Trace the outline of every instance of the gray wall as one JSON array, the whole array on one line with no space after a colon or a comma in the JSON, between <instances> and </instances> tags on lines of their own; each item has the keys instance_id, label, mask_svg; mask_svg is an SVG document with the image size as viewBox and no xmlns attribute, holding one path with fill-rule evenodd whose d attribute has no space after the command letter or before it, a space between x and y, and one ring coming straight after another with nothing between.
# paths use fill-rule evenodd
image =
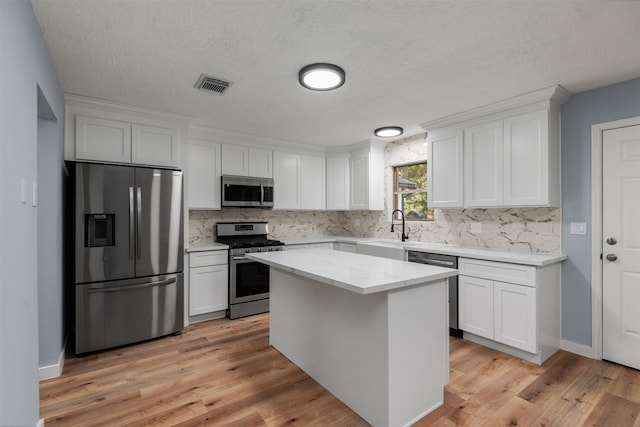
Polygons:
<instances>
[{"instance_id":1,"label":"gray wall","mask_svg":"<svg viewBox=\"0 0 640 427\"><path fill-rule=\"evenodd\" d=\"M2 0L0 4L0 426L35 426L39 418L38 370L39 366L38 326L37 217L38 208L32 206L31 183L37 182L38 92L39 86L57 120L50 142L63 147L64 96L30 2L19 0ZM26 182L27 203L20 203L21 179ZM49 301L54 305L61 305L59 301Z\"/></svg>"},{"instance_id":2,"label":"gray wall","mask_svg":"<svg viewBox=\"0 0 640 427\"><path fill-rule=\"evenodd\" d=\"M562 237L563 251L570 258L563 264L562 281L562 314L563 320L562 331L563 339L591 347L591 314L591 170L591 125L632 117L640 116L640 78L573 95L562 109ZM587 222L588 232L586 236L569 234L571 222Z\"/></svg>"}]
</instances>

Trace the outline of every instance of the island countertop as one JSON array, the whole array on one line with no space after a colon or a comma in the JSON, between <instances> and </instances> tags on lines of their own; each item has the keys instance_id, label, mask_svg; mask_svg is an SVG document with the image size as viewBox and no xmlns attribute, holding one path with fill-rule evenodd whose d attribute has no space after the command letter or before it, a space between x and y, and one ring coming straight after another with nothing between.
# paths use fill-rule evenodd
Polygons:
<instances>
[{"instance_id":1,"label":"island countertop","mask_svg":"<svg viewBox=\"0 0 640 427\"><path fill-rule=\"evenodd\" d=\"M459 270L394 260L321 248L313 248L293 251L285 251L258 253L247 253L246 258L261 262L275 268L360 294L368 294L404 288L457 275Z\"/></svg>"}]
</instances>

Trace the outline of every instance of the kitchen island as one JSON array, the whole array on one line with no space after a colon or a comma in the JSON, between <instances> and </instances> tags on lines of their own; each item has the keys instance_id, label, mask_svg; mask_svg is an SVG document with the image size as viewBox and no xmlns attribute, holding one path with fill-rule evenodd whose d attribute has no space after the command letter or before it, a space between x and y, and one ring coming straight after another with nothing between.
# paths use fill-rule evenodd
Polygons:
<instances>
[{"instance_id":1,"label":"kitchen island","mask_svg":"<svg viewBox=\"0 0 640 427\"><path fill-rule=\"evenodd\" d=\"M247 257L271 266L270 315L270 344L374 426L398 426L409 425L442 405L449 372L447 278L457 275L457 270L324 249L305 249L288 252L250 253Z\"/></svg>"}]
</instances>

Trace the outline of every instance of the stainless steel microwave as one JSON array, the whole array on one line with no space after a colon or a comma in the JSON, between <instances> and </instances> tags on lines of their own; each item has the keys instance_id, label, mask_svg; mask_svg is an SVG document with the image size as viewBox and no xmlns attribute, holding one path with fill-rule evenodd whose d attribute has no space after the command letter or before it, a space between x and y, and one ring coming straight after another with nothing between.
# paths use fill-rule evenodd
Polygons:
<instances>
[{"instance_id":1,"label":"stainless steel microwave","mask_svg":"<svg viewBox=\"0 0 640 427\"><path fill-rule=\"evenodd\" d=\"M226 175L222 175L221 180L221 203L222 207L248 207L265 208L269 209L273 208L274 182L272 178L253 177Z\"/></svg>"}]
</instances>

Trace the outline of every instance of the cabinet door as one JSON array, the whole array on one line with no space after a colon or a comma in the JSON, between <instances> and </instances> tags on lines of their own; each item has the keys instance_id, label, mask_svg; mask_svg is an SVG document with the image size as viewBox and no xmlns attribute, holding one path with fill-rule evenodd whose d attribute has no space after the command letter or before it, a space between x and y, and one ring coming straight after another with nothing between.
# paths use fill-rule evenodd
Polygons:
<instances>
[{"instance_id":1,"label":"cabinet door","mask_svg":"<svg viewBox=\"0 0 640 427\"><path fill-rule=\"evenodd\" d=\"M221 148L221 172L225 175L230 175L247 176L249 173L249 160L248 162L249 154L248 147L242 146L223 144Z\"/></svg>"},{"instance_id":2,"label":"cabinet door","mask_svg":"<svg viewBox=\"0 0 640 427\"><path fill-rule=\"evenodd\" d=\"M249 166L248 168L249 176L272 178L273 176L273 150L268 150L249 147Z\"/></svg>"},{"instance_id":3,"label":"cabinet door","mask_svg":"<svg viewBox=\"0 0 640 427\"><path fill-rule=\"evenodd\" d=\"M131 124L123 122L76 115L76 159L81 160L91 160L127 163L131 163Z\"/></svg>"},{"instance_id":4,"label":"cabinet door","mask_svg":"<svg viewBox=\"0 0 640 427\"><path fill-rule=\"evenodd\" d=\"M300 208L305 209L322 210L326 209L326 196L325 157L300 156L301 171L300 176Z\"/></svg>"},{"instance_id":5,"label":"cabinet door","mask_svg":"<svg viewBox=\"0 0 640 427\"><path fill-rule=\"evenodd\" d=\"M196 315L228 309L228 265L217 265L213 266L190 268L189 285L190 290L189 295L189 315Z\"/></svg>"},{"instance_id":6,"label":"cabinet door","mask_svg":"<svg viewBox=\"0 0 640 427\"><path fill-rule=\"evenodd\" d=\"M216 210L221 208L220 157L220 144L208 141L193 139L189 141L188 154L188 162L186 175L188 186L188 203L189 209L212 209Z\"/></svg>"},{"instance_id":7,"label":"cabinet door","mask_svg":"<svg viewBox=\"0 0 640 427\"><path fill-rule=\"evenodd\" d=\"M494 336L496 341L533 353L537 353L536 330L536 288L500 282L494 282Z\"/></svg>"},{"instance_id":8,"label":"cabinet door","mask_svg":"<svg viewBox=\"0 0 640 427\"><path fill-rule=\"evenodd\" d=\"M503 121L497 121L464 129L464 203L466 207L503 206Z\"/></svg>"},{"instance_id":9,"label":"cabinet door","mask_svg":"<svg viewBox=\"0 0 640 427\"><path fill-rule=\"evenodd\" d=\"M518 206L549 205L549 175L548 114L547 110L512 117L504 120L504 206Z\"/></svg>"},{"instance_id":10,"label":"cabinet door","mask_svg":"<svg viewBox=\"0 0 640 427\"><path fill-rule=\"evenodd\" d=\"M326 159L326 169L327 174L326 185L326 208L333 210L345 210L349 209L349 157L330 157Z\"/></svg>"},{"instance_id":11,"label":"cabinet door","mask_svg":"<svg viewBox=\"0 0 640 427\"><path fill-rule=\"evenodd\" d=\"M158 127L133 124L132 129L131 156L132 163L159 166L179 167L179 158L180 148L179 135L178 130Z\"/></svg>"},{"instance_id":12,"label":"cabinet door","mask_svg":"<svg viewBox=\"0 0 640 427\"><path fill-rule=\"evenodd\" d=\"M493 317L494 313L493 281L474 277L459 275L459 317L460 329L492 340L494 336L494 321Z\"/></svg>"},{"instance_id":13,"label":"cabinet door","mask_svg":"<svg viewBox=\"0 0 640 427\"><path fill-rule=\"evenodd\" d=\"M428 149L428 207L433 208L463 208L463 130L453 130L451 131L437 133L427 139Z\"/></svg>"},{"instance_id":14,"label":"cabinet door","mask_svg":"<svg viewBox=\"0 0 640 427\"><path fill-rule=\"evenodd\" d=\"M300 156L296 154L281 152L274 152L273 156L274 172L274 209L300 209Z\"/></svg>"},{"instance_id":15,"label":"cabinet door","mask_svg":"<svg viewBox=\"0 0 640 427\"><path fill-rule=\"evenodd\" d=\"M364 151L356 152L351 155L349 167L350 175L350 192L350 209L357 210L368 209L369 203L369 171L368 152Z\"/></svg>"}]
</instances>

